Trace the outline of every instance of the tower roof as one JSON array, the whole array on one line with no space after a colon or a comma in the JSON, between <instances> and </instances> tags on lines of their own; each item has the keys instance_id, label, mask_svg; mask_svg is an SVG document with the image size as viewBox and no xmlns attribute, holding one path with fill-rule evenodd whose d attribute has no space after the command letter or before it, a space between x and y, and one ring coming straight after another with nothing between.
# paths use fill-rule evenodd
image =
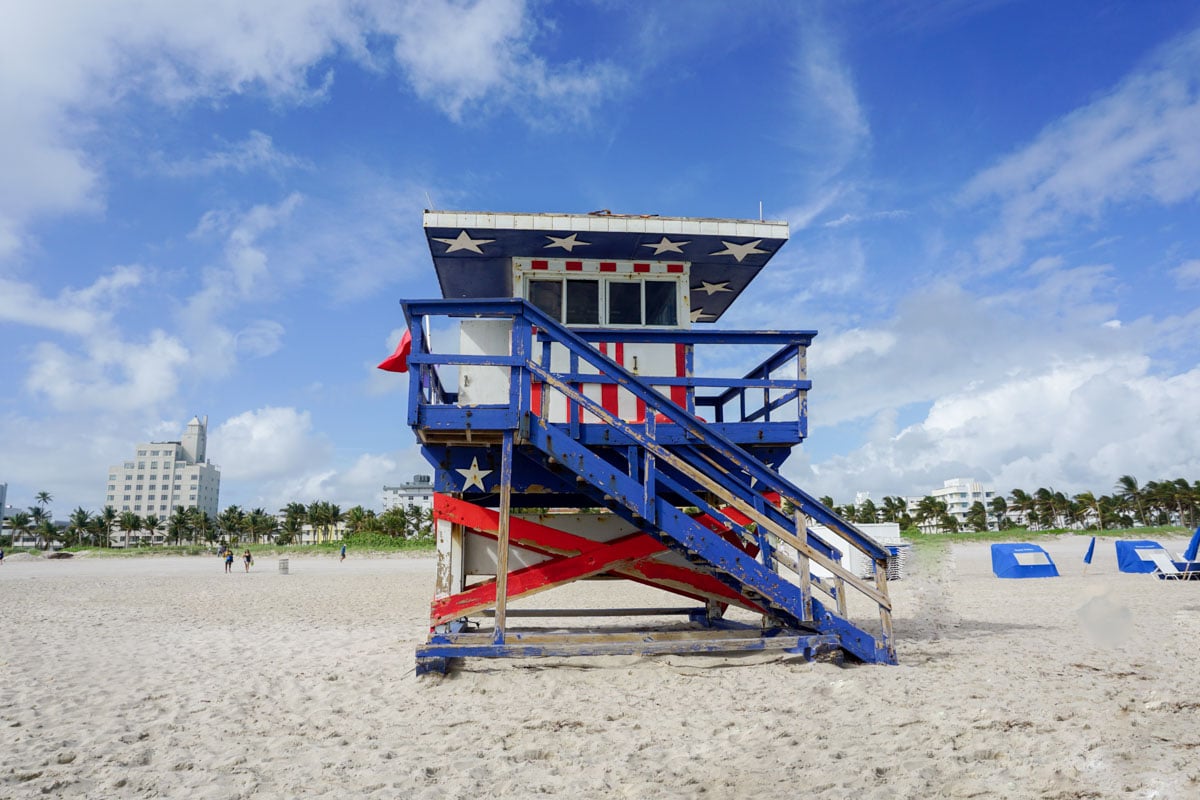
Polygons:
<instances>
[{"instance_id":1,"label":"tower roof","mask_svg":"<svg viewBox=\"0 0 1200 800\"><path fill-rule=\"evenodd\" d=\"M789 237L788 222L652 216L632 216L597 213L582 215L425 211L424 229L444 298L511 297L511 258L536 257L690 262L693 318L706 322L718 319Z\"/></svg>"}]
</instances>

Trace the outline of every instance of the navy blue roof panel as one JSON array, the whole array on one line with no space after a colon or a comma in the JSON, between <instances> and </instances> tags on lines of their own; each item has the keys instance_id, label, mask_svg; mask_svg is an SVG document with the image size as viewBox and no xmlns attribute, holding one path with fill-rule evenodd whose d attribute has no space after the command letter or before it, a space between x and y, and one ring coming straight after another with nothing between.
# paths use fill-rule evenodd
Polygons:
<instances>
[{"instance_id":1,"label":"navy blue roof panel","mask_svg":"<svg viewBox=\"0 0 1200 800\"><path fill-rule=\"evenodd\" d=\"M712 322L719 318L789 237L788 223L782 222L604 215L516 214L426 211L424 229L444 298L512 297L510 264L513 257L571 258L630 261L675 261L691 263L691 313L694 322Z\"/></svg>"}]
</instances>

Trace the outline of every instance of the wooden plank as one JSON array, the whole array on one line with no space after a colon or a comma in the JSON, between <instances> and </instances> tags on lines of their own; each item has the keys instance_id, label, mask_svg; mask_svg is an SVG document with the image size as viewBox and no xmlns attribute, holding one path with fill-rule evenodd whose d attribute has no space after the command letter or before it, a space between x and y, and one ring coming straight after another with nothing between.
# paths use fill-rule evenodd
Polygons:
<instances>
[{"instance_id":1,"label":"wooden plank","mask_svg":"<svg viewBox=\"0 0 1200 800\"><path fill-rule=\"evenodd\" d=\"M712 576L689 568L640 558L637 562L614 569L618 575L701 601L711 600L735 604L753 611L761 611L760 606L736 592ZM519 518L511 518L511 544L547 555L579 555L586 552L601 552L605 544ZM495 536L498 525L498 516L496 512L476 506L460 499L435 495L435 508L440 517L461 523L482 535ZM669 548L647 535L657 545L652 554L666 553Z\"/></svg>"},{"instance_id":2,"label":"wooden plank","mask_svg":"<svg viewBox=\"0 0 1200 800\"><path fill-rule=\"evenodd\" d=\"M513 572L501 586L500 577L506 574L498 571L497 580L445 598L435 599L432 605L432 618L439 623L476 613L495 604L497 611L497 627L504 621L499 603L507 588L507 596L514 599L527 596L609 570L616 565L638 560L656 551L662 546L650 537L636 533L573 557L566 557L530 566Z\"/></svg>"},{"instance_id":3,"label":"wooden plank","mask_svg":"<svg viewBox=\"0 0 1200 800\"><path fill-rule=\"evenodd\" d=\"M799 637L817 635L793 630L772 631L769 636L756 627L747 626L731 629L713 628L678 630L656 630L652 631L623 629L558 632L534 630L512 631L510 641L514 643L533 644L596 643L689 642L731 640L759 638ZM432 635L428 643L465 644L485 644L491 641L490 633L482 631L474 631Z\"/></svg>"},{"instance_id":4,"label":"wooden plank","mask_svg":"<svg viewBox=\"0 0 1200 800\"><path fill-rule=\"evenodd\" d=\"M642 607L640 608L588 608L566 609L531 609L509 608L507 613L510 618L520 617L537 618L578 618L601 617L646 616L687 616L705 610L694 607ZM485 610L482 615L487 616L493 615L495 611Z\"/></svg>"},{"instance_id":5,"label":"wooden plank","mask_svg":"<svg viewBox=\"0 0 1200 800\"><path fill-rule=\"evenodd\" d=\"M584 643L567 642L556 644L508 644L504 645L432 644L417 646L416 651L417 658L444 657L571 657L617 655L650 655L789 650L807 649L813 651L838 647L836 636L799 636L751 637L734 639L699 640L690 642L664 641Z\"/></svg>"},{"instance_id":6,"label":"wooden plank","mask_svg":"<svg viewBox=\"0 0 1200 800\"><path fill-rule=\"evenodd\" d=\"M510 522L512 477L513 435L512 431L505 431L502 446L500 485L500 507L498 515L498 546L497 579L494 586L495 616L494 639L496 644L503 644L508 594L508 567L510 548Z\"/></svg>"}]
</instances>

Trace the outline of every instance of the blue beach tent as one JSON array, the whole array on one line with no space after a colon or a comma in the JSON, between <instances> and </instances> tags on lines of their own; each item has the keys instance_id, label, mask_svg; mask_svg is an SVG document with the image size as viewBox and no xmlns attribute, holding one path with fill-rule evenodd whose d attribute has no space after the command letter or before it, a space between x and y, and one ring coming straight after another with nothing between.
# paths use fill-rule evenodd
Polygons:
<instances>
[{"instance_id":1,"label":"blue beach tent","mask_svg":"<svg viewBox=\"0 0 1200 800\"><path fill-rule=\"evenodd\" d=\"M1200 549L1200 526L1198 526L1191 539L1188 546L1183 555L1183 561L1192 562L1197 560Z\"/></svg>"},{"instance_id":2,"label":"blue beach tent","mask_svg":"<svg viewBox=\"0 0 1200 800\"><path fill-rule=\"evenodd\" d=\"M1159 543L1149 540L1117 540L1115 545L1118 567L1121 572L1128 573L1153 573L1156 569L1155 564L1150 560L1143 557L1142 553L1149 551L1161 551L1166 556L1166 550Z\"/></svg>"},{"instance_id":3,"label":"blue beach tent","mask_svg":"<svg viewBox=\"0 0 1200 800\"><path fill-rule=\"evenodd\" d=\"M1014 544L992 544L991 549L993 573L998 577L1016 579L1060 576L1059 572L1047 552L1039 546L1026 543L1016 543Z\"/></svg>"}]
</instances>

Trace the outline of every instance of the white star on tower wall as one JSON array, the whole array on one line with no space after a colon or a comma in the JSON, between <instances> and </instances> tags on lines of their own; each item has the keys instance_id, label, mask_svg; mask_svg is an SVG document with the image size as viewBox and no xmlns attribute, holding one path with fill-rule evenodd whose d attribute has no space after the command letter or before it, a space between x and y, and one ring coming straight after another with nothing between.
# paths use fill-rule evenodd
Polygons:
<instances>
[{"instance_id":1,"label":"white star on tower wall","mask_svg":"<svg viewBox=\"0 0 1200 800\"><path fill-rule=\"evenodd\" d=\"M462 250L474 252L480 254L484 253L479 245L491 243L495 241L494 239L472 239L470 235L464 229L455 239L449 239L433 237L433 240L446 244L448 246L445 252L450 253Z\"/></svg>"},{"instance_id":2,"label":"white star on tower wall","mask_svg":"<svg viewBox=\"0 0 1200 800\"><path fill-rule=\"evenodd\" d=\"M462 475L464 479L463 491L476 486L482 491L487 491L483 483L483 478L491 474L495 470L479 470L478 458L473 458L469 469L456 469L455 471Z\"/></svg>"}]
</instances>

